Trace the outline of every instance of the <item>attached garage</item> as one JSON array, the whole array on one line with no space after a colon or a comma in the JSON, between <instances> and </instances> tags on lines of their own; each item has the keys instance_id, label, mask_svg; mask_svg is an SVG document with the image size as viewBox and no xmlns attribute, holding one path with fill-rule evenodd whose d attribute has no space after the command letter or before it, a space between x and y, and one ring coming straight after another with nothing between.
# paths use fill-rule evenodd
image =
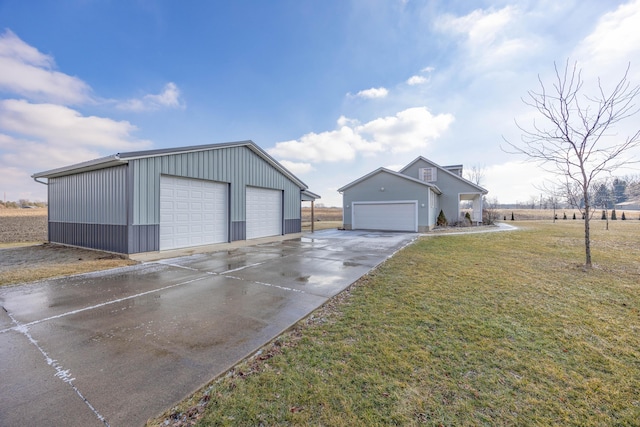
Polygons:
<instances>
[{"instance_id":1,"label":"attached garage","mask_svg":"<svg viewBox=\"0 0 640 427\"><path fill-rule=\"evenodd\" d=\"M301 205L303 197L307 200L318 196L311 193L306 185L252 141L227 143L122 153L31 175L36 181L48 185L49 217L49 241L64 244L129 254L189 247L264 237L301 233Z\"/></svg>"},{"instance_id":2,"label":"attached garage","mask_svg":"<svg viewBox=\"0 0 640 427\"><path fill-rule=\"evenodd\" d=\"M441 191L433 184L417 179L384 168L380 168L337 190L343 195L343 225L345 229L417 232L423 232L429 230L435 221L432 214L438 210L438 197Z\"/></svg>"},{"instance_id":3,"label":"attached garage","mask_svg":"<svg viewBox=\"0 0 640 427\"><path fill-rule=\"evenodd\" d=\"M246 192L246 199L247 239L253 239L263 237L278 235L282 234L282 192L278 190L274 190L265 188L247 187Z\"/></svg>"},{"instance_id":4,"label":"attached garage","mask_svg":"<svg viewBox=\"0 0 640 427\"><path fill-rule=\"evenodd\" d=\"M392 202L354 202L352 212L352 229L393 231L401 231L418 232L417 223L418 206L417 201L396 201Z\"/></svg>"},{"instance_id":5,"label":"attached garage","mask_svg":"<svg viewBox=\"0 0 640 427\"><path fill-rule=\"evenodd\" d=\"M172 249L209 244L228 242L228 204L227 200L228 184L202 180L161 175L160 180L160 250Z\"/></svg>"}]
</instances>

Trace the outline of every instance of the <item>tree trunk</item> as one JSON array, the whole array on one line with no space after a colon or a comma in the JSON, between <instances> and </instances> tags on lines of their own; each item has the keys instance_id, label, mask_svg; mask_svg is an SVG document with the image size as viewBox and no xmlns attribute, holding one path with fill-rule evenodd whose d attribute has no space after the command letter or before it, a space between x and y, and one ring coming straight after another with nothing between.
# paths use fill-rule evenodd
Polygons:
<instances>
[{"instance_id":1,"label":"tree trunk","mask_svg":"<svg viewBox=\"0 0 640 427\"><path fill-rule=\"evenodd\" d=\"M585 200L585 217L584 221L585 233L585 254L586 258L585 263L585 268L589 270L592 266L591 254L590 243L590 207L586 198Z\"/></svg>"}]
</instances>

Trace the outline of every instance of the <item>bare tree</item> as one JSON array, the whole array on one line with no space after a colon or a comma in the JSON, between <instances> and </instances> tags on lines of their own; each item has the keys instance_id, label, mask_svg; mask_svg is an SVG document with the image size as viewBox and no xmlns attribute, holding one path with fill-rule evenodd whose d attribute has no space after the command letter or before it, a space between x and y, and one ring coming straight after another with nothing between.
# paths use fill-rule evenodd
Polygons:
<instances>
[{"instance_id":1,"label":"bare tree","mask_svg":"<svg viewBox=\"0 0 640 427\"><path fill-rule=\"evenodd\" d=\"M640 130L624 139L612 138L611 132L616 125L638 112L638 108L633 102L640 93L640 86L631 86L628 79L629 65L613 89L607 92L598 78L598 94L591 96L583 94L583 82L580 71L575 62L572 67L567 60L563 71L554 62L555 80L549 88L539 76L540 91L528 91L528 96L522 102L536 109L545 120L540 124L534 121L529 129L515 123L522 132L521 143L517 145L505 140L514 153L526 155L528 159L540 163L542 168L559 176L568 188L579 188L582 195L582 211L584 219L585 260L585 268L592 268L590 229L591 209L590 187L599 174L612 172L621 166L630 162L626 157L630 150L640 145Z\"/></svg>"},{"instance_id":2,"label":"bare tree","mask_svg":"<svg viewBox=\"0 0 640 427\"><path fill-rule=\"evenodd\" d=\"M483 166L474 165L469 168L465 173L465 178L470 181L479 186L482 185L482 182L485 176L485 167Z\"/></svg>"},{"instance_id":3,"label":"bare tree","mask_svg":"<svg viewBox=\"0 0 640 427\"><path fill-rule=\"evenodd\" d=\"M625 194L628 200L640 202L640 175L635 175L631 176L624 177L627 183L627 187L625 189Z\"/></svg>"},{"instance_id":4,"label":"bare tree","mask_svg":"<svg viewBox=\"0 0 640 427\"><path fill-rule=\"evenodd\" d=\"M499 221L499 213L498 206L499 208L499 203L497 198L487 198L485 195L483 202L483 223L488 225L492 225Z\"/></svg>"}]
</instances>

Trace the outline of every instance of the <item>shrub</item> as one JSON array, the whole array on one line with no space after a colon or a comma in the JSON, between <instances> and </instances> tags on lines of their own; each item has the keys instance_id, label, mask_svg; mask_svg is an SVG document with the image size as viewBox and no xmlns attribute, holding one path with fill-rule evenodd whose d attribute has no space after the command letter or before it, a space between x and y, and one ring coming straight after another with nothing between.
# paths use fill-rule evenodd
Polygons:
<instances>
[{"instance_id":1,"label":"shrub","mask_svg":"<svg viewBox=\"0 0 640 427\"><path fill-rule=\"evenodd\" d=\"M563 214L563 220L567 220L567 216L565 211Z\"/></svg>"},{"instance_id":2,"label":"shrub","mask_svg":"<svg viewBox=\"0 0 640 427\"><path fill-rule=\"evenodd\" d=\"M511 216L511 220L514 221L515 219L514 218L514 214L512 211Z\"/></svg>"},{"instance_id":3,"label":"shrub","mask_svg":"<svg viewBox=\"0 0 640 427\"><path fill-rule=\"evenodd\" d=\"M472 220L469 212L466 212L464 216L465 220L465 222L467 225L471 225L472 224Z\"/></svg>"},{"instance_id":4,"label":"shrub","mask_svg":"<svg viewBox=\"0 0 640 427\"><path fill-rule=\"evenodd\" d=\"M603 209L601 219L604 220L608 219L607 218L606 211L604 210Z\"/></svg>"},{"instance_id":5,"label":"shrub","mask_svg":"<svg viewBox=\"0 0 640 427\"><path fill-rule=\"evenodd\" d=\"M573 220L576 220L576 215L574 211L573 216Z\"/></svg>"},{"instance_id":6,"label":"shrub","mask_svg":"<svg viewBox=\"0 0 640 427\"><path fill-rule=\"evenodd\" d=\"M617 220L617 218L615 209L613 209L611 213L611 220Z\"/></svg>"},{"instance_id":7,"label":"shrub","mask_svg":"<svg viewBox=\"0 0 640 427\"><path fill-rule=\"evenodd\" d=\"M622 220L626 220L626 217L624 212L623 211L621 218Z\"/></svg>"},{"instance_id":8,"label":"shrub","mask_svg":"<svg viewBox=\"0 0 640 427\"><path fill-rule=\"evenodd\" d=\"M444 210L441 210L437 218L436 224L438 225L436 226L447 226L447 220L443 211Z\"/></svg>"}]
</instances>

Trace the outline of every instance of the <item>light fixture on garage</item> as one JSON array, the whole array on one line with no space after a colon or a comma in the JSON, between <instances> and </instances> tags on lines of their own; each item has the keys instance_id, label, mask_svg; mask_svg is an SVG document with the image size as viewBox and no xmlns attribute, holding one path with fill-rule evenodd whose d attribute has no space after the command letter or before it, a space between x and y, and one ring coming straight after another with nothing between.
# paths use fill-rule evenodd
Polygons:
<instances>
[{"instance_id":1,"label":"light fixture on garage","mask_svg":"<svg viewBox=\"0 0 640 427\"><path fill-rule=\"evenodd\" d=\"M380 189L381 192L384 192L385 190L384 186L383 188L382 186Z\"/></svg>"}]
</instances>

